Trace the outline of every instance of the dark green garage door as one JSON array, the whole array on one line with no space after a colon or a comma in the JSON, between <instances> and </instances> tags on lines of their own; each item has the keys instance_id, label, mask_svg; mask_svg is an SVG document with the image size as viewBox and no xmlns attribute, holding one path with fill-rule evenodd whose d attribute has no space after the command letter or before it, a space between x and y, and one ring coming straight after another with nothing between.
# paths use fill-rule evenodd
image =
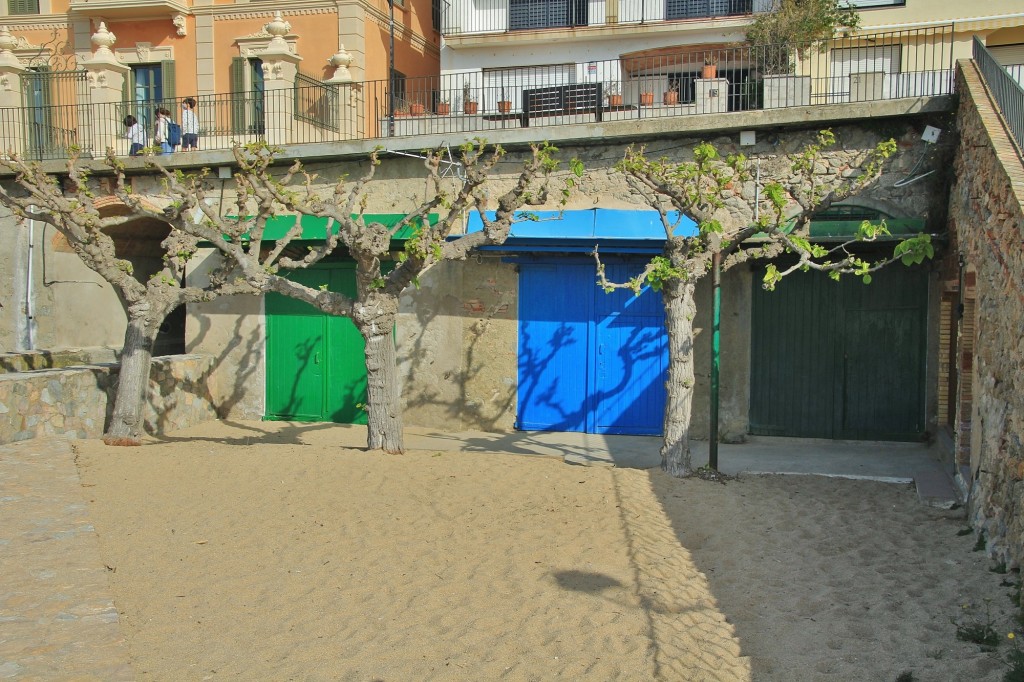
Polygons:
<instances>
[{"instance_id":1,"label":"dark green garage door","mask_svg":"<svg viewBox=\"0 0 1024 682\"><path fill-rule=\"evenodd\" d=\"M836 282L819 273L797 273L783 280L773 293L762 290L760 272L755 275L753 301L750 429L753 434L844 439L889 440L918 440L925 431L925 387L927 271L897 265L876 273L870 286L851 276Z\"/></svg>"},{"instance_id":2,"label":"dark green garage door","mask_svg":"<svg viewBox=\"0 0 1024 682\"><path fill-rule=\"evenodd\" d=\"M265 303L267 334L266 418L273 420L324 421L343 423L366 423L366 412L359 406L366 401L366 374L364 356L364 341L350 319L325 314L303 302L270 292ZM328 266L297 271L289 277L313 288L326 285L330 290L355 295L354 263L333 263Z\"/></svg>"}]
</instances>

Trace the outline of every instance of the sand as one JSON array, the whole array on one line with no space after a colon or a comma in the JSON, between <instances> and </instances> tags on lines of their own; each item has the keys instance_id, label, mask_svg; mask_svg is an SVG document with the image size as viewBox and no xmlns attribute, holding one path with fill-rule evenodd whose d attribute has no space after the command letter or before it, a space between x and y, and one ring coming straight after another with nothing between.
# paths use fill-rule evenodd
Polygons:
<instances>
[{"instance_id":1,"label":"sand","mask_svg":"<svg viewBox=\"0 0 1024 682\"><path fill-rule=\"evenodd\" d=\"M671 478L659 471L570 466L556 459L503 454L415 451L397 457L337 447L329 425L290 427L266 423L211 423L138 448L109 448L94 440L75 443L80 470L136 673L143 680L355 680L894 680L906 670L917 680L1001 680L1008 643L994 653L957 639L953 620L991 619L1003 638L1013 624L1016 575L996 574L971 535L957 535L966 526L962 514L923 506L910 486L809 476L750 476L724 484Z\"/></svg>"}]
</instances>

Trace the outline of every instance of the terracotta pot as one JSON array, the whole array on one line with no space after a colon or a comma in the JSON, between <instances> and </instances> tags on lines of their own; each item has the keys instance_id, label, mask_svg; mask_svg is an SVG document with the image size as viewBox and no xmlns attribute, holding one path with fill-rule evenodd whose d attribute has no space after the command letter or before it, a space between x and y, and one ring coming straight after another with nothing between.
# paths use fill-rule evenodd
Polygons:
<instances>
[{"instance_id":1,"label":"terracotta pot","mask_svg":"<svg viewBox=\"0 0 1024 682\"><path fill-rule=\"evenodd\" d=\"M640 106L653 106L653 92L640 92Z\"/></svg>"},{"instance_id":2,"label":"terracotta pot","mask_svg":"<svg viewBox=\"0 0 1024 682\"><path fill-rule=\"evenodd\" d=\"M464 113L468 115L474 115L478 113L478 109L479 105L478 102L472 101L466 101L464 104Z\"/></svg>"},{"instance_id":3,"label":"terracotta pot","mask_svg":"<svg viewBox=\"0 0 1024 682\"><path fill-rule=\"evenodd\" d=\"M500 113L509 113L511 110L512 102L507 100L502 100L498 102L498 109Z\"/></svg>"},{"instance_id":4,"label":"terracotta pot","mask_svg":"<svg viewBox=\"0 0 1024 682\"><path fill-rule=\"evenodd\" d=\"M450 103L438 103L436 111L437 115L449 115L451 112L451 108Z\"/></svg>"},{"instance_id":5,"label":"terracotta pot","mask_svg":"<svg viewBox=\"0 0 1024 682\"><path fill-rule=\"evenodd\" d=\"M623 96L620 94L616 95L607 95L608 105L611 107L617 107L623 105Z\"/></svg>"},{"instance_id":6,"label":"terracotta pot","mask_svg":"<svg viewBox=\"0 0 1024 682\"><path fill-rule=\"evenodd\" d=\"M425 106L421 103L411 103L409 106L410 115L415 116L419 116L425 114Z\"/></svg>"},{"instance_id":7,"label":"terracotta pot","mask_svg":"<svg viewBox=\"0 0 1024 682\"><path fill-rule=\"evenodd\" d=\"M679 102L679 95L678 91L666 91L663 96L663 103L666 105L677 105Z\"/></svg>"},{"instance_id":8,"label":"terracotta pot","mask_svg":"<svg viewBox=\"0 0 1024 682\"><path fill-rule=\"evenodd\" d=\"M717 77L717 64L704 64L702 71L702 79L713 79Z\"/></svg>"}]
</instances>

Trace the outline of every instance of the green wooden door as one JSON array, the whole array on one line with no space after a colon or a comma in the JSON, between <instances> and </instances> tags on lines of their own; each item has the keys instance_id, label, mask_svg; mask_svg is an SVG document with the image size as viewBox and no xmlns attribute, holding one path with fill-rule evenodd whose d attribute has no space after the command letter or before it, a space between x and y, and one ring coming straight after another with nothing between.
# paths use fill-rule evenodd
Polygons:
<instances>
[{"instance_id":1,"label":"green wooden door","mask_svg":"<svg viewBox=\"0 0 1024 682\"><path fill-rule=\"evenodd\" d=\"M364 341L350 319L325 314L301 301L271 293L266 298L267 347L266 420L325 421L341 423L366 423L366 411L360 407L366 400L366 376L364 356ZM288 276L311 287L327 286L330 290L355 295L354 263L341 263L299 271Z\"/></svg>"},{"instance_id":2,"label":"green wooden door","mask_svg":"<svg viewBox=\"0 0 1024 682\"><path fill-rule=\"evenodd\" d=\"M753 434L804 437L877 440L918 440L925 430L924 404L926 341L927 277L925 269L894 266L876 274L870 286L851 276L836 282L818 273L797 273L785 279L773 293L762 290L759 275L755 276L752 317L750 430Z\"/></svg>"}]
</instances>

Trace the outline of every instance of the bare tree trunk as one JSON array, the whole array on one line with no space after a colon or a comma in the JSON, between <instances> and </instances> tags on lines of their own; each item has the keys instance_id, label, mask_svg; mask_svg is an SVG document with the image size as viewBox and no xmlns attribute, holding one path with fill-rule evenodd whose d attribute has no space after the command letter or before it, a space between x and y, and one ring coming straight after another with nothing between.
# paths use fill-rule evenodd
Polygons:
<instances>
[{"instance_id":1,"label":"bare tree trunk","mask_svg":"<svg viewBox=\"0 0 1024 682\"><path fill-rule=\"evenodd\" d=\"M394 316L383 315L360 329L365 341L365 361L367 373L368 448L379 449L389 453L403 453L403 427L396 353L393 336Z\"/></svg>"},{"instance_id":2,"label":"bare tree trunk","mask_svg":"<svg viewBox=\"0 0 1024 682\"><path fill-rule=\"evenodd\" d=\"M136 446L141 444L143 416L143 410L150 373L153 347L159 324L153 324L147 310L144 314L130 318L121 355L120 368L113 412L109 426L103 440L107 445Z\"/></svg>"},{"instance_id":3,"label":"bare tree trunk","mask_svg":"<svg viewBox=\"0 0 1024 682\"><path fill-rule=\"evenodd\" d=\"M667 391L664 419L664 438L661 450L663 470L676 477L686 477L693 473L689 443L689 435L695 379L694 374L693 354L694 346L693 321L696 311L693 282L671 280L664 285L663 294L669 349L669 369L666 387Z\"/></svg>"}]
</instances>

